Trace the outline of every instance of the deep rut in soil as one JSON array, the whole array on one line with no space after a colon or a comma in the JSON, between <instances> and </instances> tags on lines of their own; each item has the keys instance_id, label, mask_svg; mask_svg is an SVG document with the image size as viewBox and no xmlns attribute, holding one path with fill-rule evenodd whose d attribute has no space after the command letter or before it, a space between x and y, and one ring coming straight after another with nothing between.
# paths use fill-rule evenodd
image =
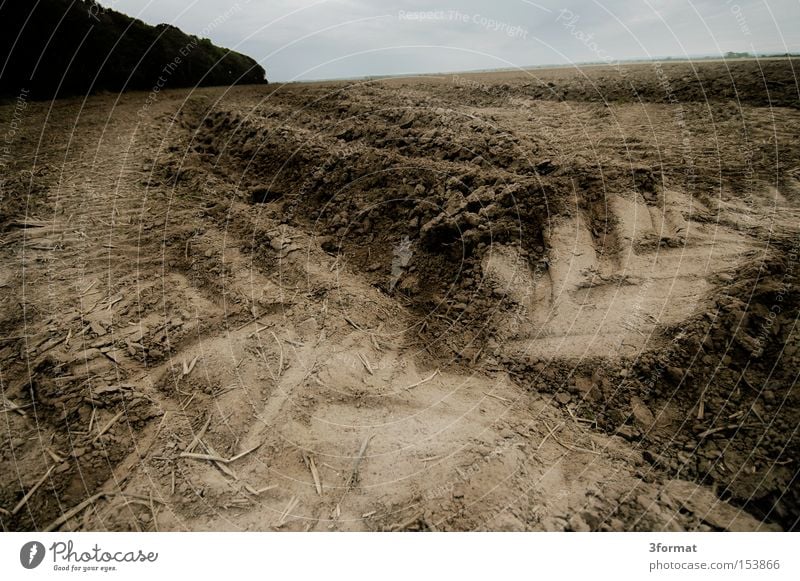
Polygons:
<instances>
[{"instance_id":1,"label":"deep rut in soil","mask_svg":"<svg viewBox=\"0 0 800 581\"><path fill-rule=\"evenodd\" d=\"M23 315L3 320L4 467L0 496L3 529L230 530L744 530L792 528L796 501L796 353L796 268L796 201L790 183L770 201L704 190L705 173L688 192L677 173L681 132L666 124L657 166L642 121L668 115L668 105L532 101L515 110L486 95L454 106L449 85L420 81L412 88L378 83L165 94L156 108L140 118L141 95L66 104L30 128L32 154L39 130L57 146L40 156L39 195L23 223L4 231L4 302L19 298ZM591 162L585 149L601 138L623 144ZM763 131L762 109L744 104L741 115ZM725 149L737 131L735 119L716 126ZM774 109L784 126L800 126L795 109ZM592 121L598 114L613 121L618 140ZM561 120L563 126L541 131L541 119ZM782 165L797 160L794 149L783 149ZM780 295L783 309L776 319L768 314ZM698 125L705 112L687 106Z\"/></svg>"}]
</instances>

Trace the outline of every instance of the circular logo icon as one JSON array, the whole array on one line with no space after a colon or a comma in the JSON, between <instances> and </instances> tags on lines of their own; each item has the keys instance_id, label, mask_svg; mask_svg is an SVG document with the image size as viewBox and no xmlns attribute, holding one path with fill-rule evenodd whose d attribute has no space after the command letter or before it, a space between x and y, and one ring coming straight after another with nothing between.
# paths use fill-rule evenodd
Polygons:
<instances>
[{"instance_id":1,"label":"circular logo icon","mask_svg":"<svg viewBox=\"0 0 800 581\"><path fill-rule=\"evenodd\" d=\"M45 548L43 544L37 541L32 541L24 544L20 551L20 561L23 567L27 569L33 569L39 566L45 557Z\"/></svg>"}]
</instances>

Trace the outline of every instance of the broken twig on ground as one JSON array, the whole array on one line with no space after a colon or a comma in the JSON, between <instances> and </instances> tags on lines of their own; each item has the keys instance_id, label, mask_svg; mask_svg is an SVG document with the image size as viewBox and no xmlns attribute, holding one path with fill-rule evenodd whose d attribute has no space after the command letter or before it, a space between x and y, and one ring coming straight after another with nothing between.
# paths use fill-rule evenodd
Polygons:
<instances>
[{"instance_id":1,"label":"broken twig on ground","mask_svg":"<svg viewBox=\"0 0 800 581\"><path fill-rule=\"evenodd\" d=\"M14 411L18 413L24 417L27 415L24 409L8 399L3 396L3 405L5 409L1 411Z\"/></svg>"},{"instance_id":2,"label":"broken twig on ground","mask_svg":"<svg viewBox=\"0 0 800 581\"><path fill-rule=\"evenodd\" d=\"M262 444L257 444L257 445L253 447L234 456L227 461L227 463L231 463L251 453L259 448Z\"/></svg>"},{"instance_id":3,"label":"broken twig on ground","mask_svg":"<svg viewBox=\"0 0 800 581\"><path fill-rule=\"evenodd\" d=\"M194 437L188 446L186 447L185 452L192 452L197 445L203 438L210 424L211 416L209 416L203 426L200 430Z\"/></svg>"},{"instance_id":4,"label":"broken twig on ground","mask_svg":"<svg viewBox=\"0 0 800 581\"><path fill-rule=\"evenodd\" d=\"M537 451L541 449L542 447L551 436L553 436L556 431L563 427L564 423L562 422L558 424L552 429L546 422L543 422L546 427L547 427L549 431L547 435L542 440L537 448Z\"/></svg>"},{"instance_id":5,"label":"broken twig on ground","mask_svg":"<svg viewBox=\"0 0 800 581\"><path fill-rule=\"evenodd\" d=\"M281 341L278 338L276 334L272 330L270 332L278 345L279 349L279 362L277 375L280 379L283 373L284 359L284 353Z\"/></svg>"},{"instance_id":6,"label":"broken twig on ground","mask_svg":"<svg viewBox=\"0 0 800 581\"><path fill-rule=\"evenodd\" d=\"M314 482L317 493L320 496L322 496L322 487L320 477L316 466L313 457L309 455L308 459L308 463Z\"/></svg>"},{"instance_id":7,"label":"broken twig on ground","mask_svg":"<svg viewBox=\"0 0 800 581\"><path fill-rule=\"evenodd\" d=\"M126 410L123 410L116 414L97 434L92 441L95 442L104 434L116 423L119 418L123 416Z\"/></svg>"},{"instance_id":8,"label":"broken twig on ground","mask_svg":"<svg viewBox=\"0 0 800 581\"><path fill-rule=\"evenodd\" d=\"M359 477L359 468L364 456L369 443L374 436L374 435L366 437L363 442L357 457L356 456L351 474L347 482L347 490L351 489L358 481Z\"/></svg>"},{"instance_id":9,"label":"broken twig on ground","mask_svg":"<svg viewBox=\"0 0 800 581\"><path fill-rule=\"evenodd\" d=\"M188 365L184 359L183 364L183 371L182 376L186 376L190 374L194 368L198 360L199 356L195 356Z\"/></svg>"},{"instance_id":10,"label":"broken twig on ground","mask_svg":"<svg viewBox=\"0 0 800 581\"><path fill-rule=\"evenodd\" d=\"M296 496L293 496L285 508L278 522L277 526L281 526L285 524L286 520L290 515L291 511L300 503Z\"/></svg>"},{"instance_id":11,"label":"broken twig on ground","mask_svg":"<svg viewBox=\"0 0 800 581\"><path fill-rule=\"evenodd\" d=\"M11 511L11 515L15 515L22 508L38 489L45 481L55 467L53 464L46 472L31 488Z\"/></svg>"},{"instance_id":12,"label":"broken twig on ground","mask_svg":"<svg viewBox=\"0 0 800 581\"><path fill-rule=\"evenodd\" d=\"M513 403L509 400L500 396L487 392L482 392L487 396L496 399L504 403L508 404Z\"/></svg>"},{"instance_id":13,"label":"broken twig on ground","mask_svg":"<svg viewBox=\"0 0 800 581\"><path fill-rule=\"evenodd\" d=\"M358 352L358 356L360 359L365 368L370 375L374 375L374 372L369 362L366 357L362 354Z\"/></svg>"},{"instance_id":14,"label":"broken twig on ground","mask_svg":"<svg viewBox=\"0 0 800 581\"><path fill-rule=\"evenodd\" d=\"M230 461L229 460L217 455L194 453L184 452L180 454L181 458L193 459L195 460L216 462L226 464Z\"/></svg>"},{"instance_id":15,"label":"broken twig on ground","mask_svg":"<svg viewBox=\"0 0 800 581\"><path fill-rule=\"evenodd\" d=\"M45 532L52 532L58 528L92 504L104 497L112 495L113 493L101 492L89 497L65 513L55 520L42 531Z\"/></svg>"},{"instance_id":16,"label":"broken twig on ground","mask_svg":"<svg viewBox=\"0 0 800 581\"><path fill-rule=\"evenodd\" d=\"M428 377L419 381L404 388L404 390L409 390L424 384L430 381L436 377L440 372L439 368Z\"/></svg>"}]
</instances>

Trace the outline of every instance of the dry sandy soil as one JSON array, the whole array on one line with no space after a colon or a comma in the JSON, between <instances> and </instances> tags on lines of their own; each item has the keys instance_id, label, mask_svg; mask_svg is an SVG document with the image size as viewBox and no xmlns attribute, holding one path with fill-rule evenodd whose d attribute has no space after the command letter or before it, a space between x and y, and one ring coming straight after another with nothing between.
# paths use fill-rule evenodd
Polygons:
<instances>
[{"instance_id":1,"label":"dry sandy soil","mask_svg":"<svg viewBox=\"0 0 800 581\"><path fill-rule=\"evenodd\" d=\"M2 181L0 311L0 524L3 530L790 530L799 527L798 256L800 241L800 110L794 60L573 69L165 92L149 105L145 92L38 103L9 102L0 109L10 149Z\"/></svg>"}]
</instances>

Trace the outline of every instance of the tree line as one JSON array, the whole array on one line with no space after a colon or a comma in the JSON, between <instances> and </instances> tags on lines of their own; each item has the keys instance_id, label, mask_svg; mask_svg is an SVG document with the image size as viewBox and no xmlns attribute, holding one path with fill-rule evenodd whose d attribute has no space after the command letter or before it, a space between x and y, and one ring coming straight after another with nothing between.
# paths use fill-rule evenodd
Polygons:
<instances>
[{"instance_id":1,"label":"tree line","mask_svg":"<svg viewBox=\"0 0 800 581\"><path fill-rule=\"evenodd\" d=\"M207 39L186 34L174 26L163 24L152 26L88 0L7 0L0 3L0 93L13 96L22 90L29 91L33 99L49 99L59 96L80 95L98 91L151 90L156 86L160 88L266 83L265 70L252 58L214 45Z\"/></svg>"}]
</instances>

